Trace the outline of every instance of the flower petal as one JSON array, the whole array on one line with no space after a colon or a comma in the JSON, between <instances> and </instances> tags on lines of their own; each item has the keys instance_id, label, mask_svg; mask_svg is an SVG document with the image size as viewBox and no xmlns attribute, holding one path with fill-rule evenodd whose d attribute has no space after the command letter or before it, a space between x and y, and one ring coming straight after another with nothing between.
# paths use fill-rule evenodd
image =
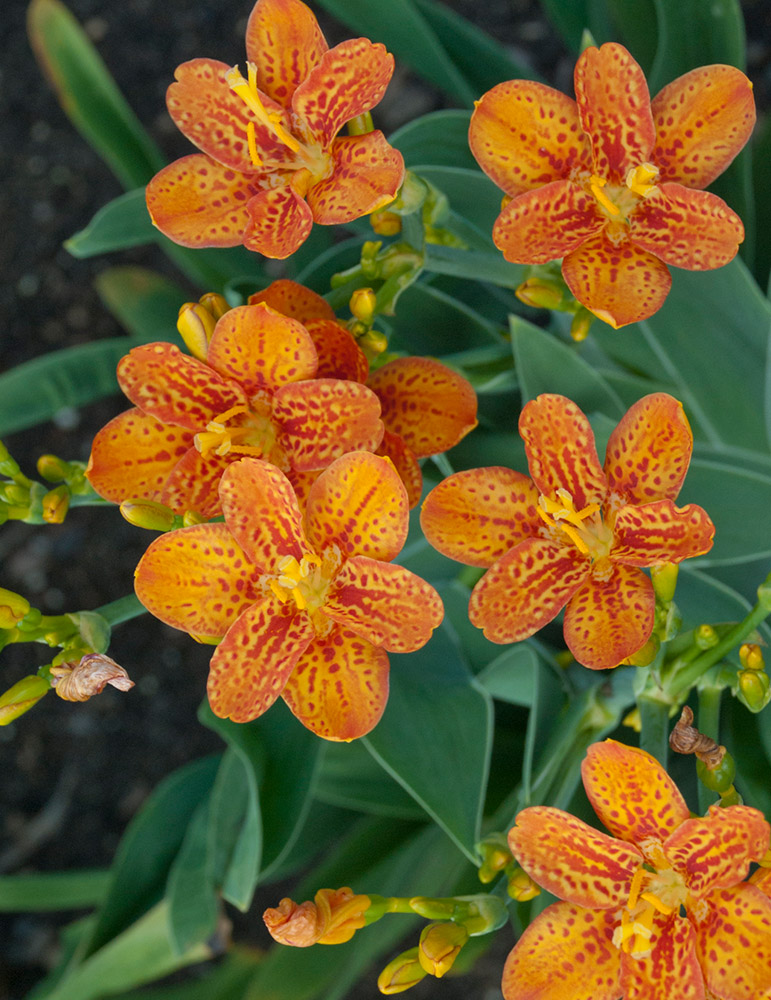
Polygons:
<instances>
[{"instance_id":1,"label":"flower petal","mask_svg":"<svg viewBox=\"0 0 771 1000\"><path fill-rule=\"evenodd\" d=\"M267 571L275 572L276 565L284 557L289 555L301 560L308 547L302 530L300 510L293 490L287 478L276 467L258 459L245 458L228 466L220 484L220 496L227 525L254 565L256 573Z\"/></svg>"},{"instance_id":2,"label":"flower petal","mask_svg":"<svg viewBox=\"0 0 771 1000\"><path fill-rule=\"evenodd\" d=\"M705 1000L704 982L695 947L695 936L689 922L676 914L668 916L656 912L653 917L652 952L644 957L637 957L621 951L621 982L626 1000Z\"/></svg>"},{"instance_id":3,"label":"flower petal","mask_svg":"<svg viewBox=\"0 0 771 1000\"><path fill-rule=\"evenodd\" d=\"M273 417L281 427L279 441L294 468L303 471L322 469L346 452L358 450L376 450L382 438L383 427L380 417L380 405L374 393L361 383L332 379L315 379L283 386L276 392L273 402Z\"/></svg>"},{"instance_id":4,"label":"flower petal","mask_svg":"<svg viewBox=\"0 0 771 1000\"><path fill-rule=\"evenodd\" d=\"M741 884L712 892L705 901L705 916L699 920L694 908L689 914L694 924L697 951L702 968L707 989L721 1000L758 1000L771 994L771 900L752 885Z\"/></svg>"},{"instance_id":5,"label":"flower petal","mask_svg":"<svg viewBox=\"0 0 771 1000\"><path fill-rule=\"evenodd\" d=\"M345 562L336 576L332 590L322 610L328 617L375 645L396 653L414 652L428 642L434 629L441 623L444 613L442 601L435 589L419 577L401 566L362 556L354 556Z\"/></svg>"},{"instance_id":6,"label":"flower petal","mask_svg":"<svg viewBox=\"0 0 771 1000\"><path fill-rule=\"evenodd\" d=\"M469 143L472 153L482 169L498 187L513 196L571 176L580 170L591 168L590 146L582 131L575 101L563 93L542 84L523 80L513 80L499 84L486 93L477 103L470 122Z\"/></svg>"},{"instance_id":7,"label":"flower petal","mask_svg":"<svg viewBox=\"0 0 771 1000\"><path fill-rule=\"evenodd\" d=\"M272 131L255 119L239 96L235 94L226 81L225 75L229 68L227 64L211 59L197 58L177 66L175 73L176 82L169 86L166 97L169 113L180 131L204 153L225 167L246 174L253 174L257 172L250 156L247 139L247 127L250 122L255 125L255 140L264 169L276 169L287 161L287 148L275 138ZM265 104L268 111L279 110L269 99Z\"/></svg>"},{"instance_id":8,"label":"flower petal","mask_svg":"<svg viewBox=\"0 0 771 1000\"><path fill-rule=\"evenodd\" d=\"M203 362L183 353L174 345L163 341L134 348L119 362L117 370L118 381L122 390L134 404L146 413L165 423L174 424L192 431L202 430L217 415L238 404L243 405L246 401L245 393L237 383L219 374Z\"/></svg>"},{"instance_id":9,"label":"flower petal","mask_svg":"<svg viewBox=\"0 0 771 1000\"><path fill-rule=\"evenodd\" d=\"M236 380L250 397L262 390L271 391L284 384L314 377L317 369L317 353L310 337L302 324L261 303L233 308L224 314L217 323L210 341L206 360L209 365L226 378Z\"/></svg>"},{"instance_id":10,"label":"flower petal","mask_svg":"<svg viewBox=\"0 0 771 1000\"><path fill-rule=\"evenodd\" d=\"M223 635L245 608L254 601L257 594L254 583L255 570L224 524L200 524L163 534L152 542L135 570L135 586L137 597L151 614L173 627L197 636L216 638Z\"/></svg>"},{"instance_id":11,"label":"flower petal","mask_svg":"<svg viewBox=\"0 0 771 1000\"><path fill-rule=\"evenodd\" d=\"M275 310L304 324L310 319L336 319L335 312L322 296L302 285L288 279L278 279L262 291L252 294L248 300L249 304L265 303Z\"/></svg>"},{"instance_id":12,"label":"flower petal","mask_svg":"<svg viewBox=\"0 0 771 1000\"><path fill-rule=\"evenodd\" d=\"M206 518L218 517L222 512L218 489L221 478L225 470L238 456L231 453L222 457L213 453L204 458L195 447L190 447L169 473L160 495L159 500L181 515L188 511L194 511Z\"/></svg>"},{"instance_id":13,"label":"flower petal","mask_svg":"<svg viewBox=\"0 0 771 1000\"><path fill-rule=\"evenodd\" d=\"M580 554L577 549L566 547L549 540L533 537L521 542L495 562L471 592L469 615L472 624L483 629L485 637L496 643L517 642L530 636L554 619L570 598L582 585L589 571L589 559Z\"/></svg>"},{"instance_id":14,"label":"flower petal","mask_svg":"<svg viewBox=\"0 0 771 1000\"><path fill-rule=\"evenodd\" d=\"M676 181L692 188L705 188L726 169L750 137L755 121L755 109L751 83L741 71L729 65L712 65L697 68L673 81L661 90L651 103L656 130L656 136L652 159L661 170L661 181Z\"/></svg>"},{"instance_id":15,"label":"flower petal","mask_svg":"<svg viewBox=\"0 0 771 1000\"><path fill-rule=\"evenodd\" d=\"M317 64L297 88L292 99L292 110L305 124L311 135L326 149L345 123L371 109L380 102L390 81L394 68L394 59L381 43L373 43L368 38L348 39L325 53Z\"/></svg>"},{"instance_id":16,"label":"flower petal","mask_svg":"<svg viewBox=\"0 0 771 1000\"><path fill-rule=\"evenodd\" d=\"M174 465L192 447L193 435L185 428L163 423L135 407L120 414L103 427L94 437L86 473L88 480L100 496L117 503L130 498L156 499Z\"/></svg>"},{"instance_id":17,"label":"flower petal","mask_svg":"<svg viewBox=\"0 0 771 1000\"><path fill-rule=\"evenodd\" d=\"M146 203L153 224L166 236L178 244L189 247L230 247L240 245L250 220L247 205L255 190L253 178L222 165L204 154L192 154L174 161L153 177L146 188Z\"/></svg>"},{"instance_id":18,"label":"flower petal","mask_svg":"<svg viewBox=\"0 0 771 1000\"><path fill-rule=\"evenodd\" d=\"M648 318L662 306L671 286L671 277L665 264L655 256L626 240L617 246L610 242L604 231L585 242L563 260L562 275L576 299L603 321L616 328Z\"/></svg>"},{"instance_id":19,"label":"flower petal","mask_svg":"<svg viewBox=\"0 0 771 1000\"><path fill-rule=\"evenodd\" d=\"M362 382L366 381L369 371L369 364L366 357L347 328L335 320L319 319L304 320L304 325L316 348L318 360L317 378L336 378Z\"/></svg>"},{"instance_id":20,"label":"flower petal","mask_svg":"<svg viewBox=\"0 0 771 1000\"><path fill-rule=\"evenodd\" d=\"M295 252L309 236L313 225L313 217L310 209L291 182L276 188L261 191L249 200L246 206L248 219L244 228L243 242L246 247L274 259L285 259Z\"/></svg>"},{"instance_id":21,"label":"flower petal","mask_svg":"<svg viewBox=\"0 0 771 1000\"><path fill-rule=\"evenodd\" d=\"M693 438L690 426L681 403L667 393L654 393L644 397L630 407L611 434L607 447L604 467L610 490L621 494L627 502L638 505L661 499L676 499L685 478L691 457Z\"/></svg>"},{"instance_id":22,"label":"flower petal","mask_svg":"<svg viewBox=\"0 0 771 1000\"><path fill-rule=\"evenodd\" d=\"M524 264L541 264L564 257L581 245L584 241L604 228L605 222L597 207L595 199L585 193L581 187L569 180L558 180L537 189L520 194L504 207L493 227L493 241L507 261Z\"/></svg>"},{"instance_id":23,"label":"flower petal","mask_svg":"<svg viewBox=\"0 0 771 1000\"><path fill-rule=\"evenodd\" d=\"M530 474L537 489L551 499L555 499L557 489L565 489L570 494L576 509L580 511L594 502L603 502L607 492L606 478L597 456L594 435L586 416L575 403L561 395L543 394L526 404L521 413L519 421L519 432L525 445Z\"/></svg>"},{"instance_id":24,"label":"flower petal","mask_svg":"<svg viewBox=\"0 0 771 1000\"><path fill-rule=\"evenodd\" d=\"M294 91L321 59L328 47L313 12L299 0L257 0L248 21L246 32L246 44L247 58L257 66L257 82L259 89L285 107L289 106Z\"/></svg>"},{"instance_id":25,"label":"flower petal","mask_svg":"<svg viewBox=\"0 0 771 1000\"><path fill-rule=\"evenodd\" d=\"M623 180L628 170L650 160L655 138L655 132L647 84L641 68L626 49L618 43L607 43L598 48L592 46L584 50L575 66L574 83L581 124L592 144L595 173L608 180Z\"/></svg>"},{"instance_id":26,"label":"flower petal","mask_svg":"<svg viewBox=\"0 0 771 1000\"><path fill-rule=\"evenodd\" d=\"M421 516L421 527L429 543L444 555L470 566L489 567L516 545L542 531L543 523L537 512L539 494L532 481L522 474L504 467L490 467L467 470L451 475L432 490L424 501Z\"/></svg>"},{"instance_id":27,"label":"flower petal","mask_svg":"<svg viewBox=\"0 0 771 1000\"><path fill-rule=\"evenodd\" d=\"M611 562L611 575L606 581L595 574L571 598L566 608L564 623L565 642L578 662L592 669L607 669L615 667L642 647L650 637L654 625L655 596L650 578L635 567Z\"/></svg>"},{"instance_id":28,"label":"flower petal","mask_svg":"<svg viewBox=\"0 0 771 1000\"><path fill-rule=\"evenodd\" d=\"M590 910L560 901L549 906L530 923L507 958L503 971L502 990L505 1000L586 1000L618 1000L620 993L619 975L620 965L619 951L612 943L613 932L618 921L616 914L603 910Z\"/></svg>"},{"instance_id":29,"label":"flower petal","mask_svg":"<svg viewBox=\"0 0 771 1000\"><path fill-rule=\"evenodd\" d=\"M361 737L373 729L382 716L388 697L389 660L385 651L341 627L335 627L327 637L314 639L300 658L283 691L283 698L295 716L309 729L324 739L348 741Z\"/></svg>"},{"instance_id":30,"label":"flower petal","mask_svg":"<svg viewBox=\"0 0 771 1000\"><path fill-rule=\"evenodd\" d=\"M732 806L725 808L715 804L709 808L708 816L686 820L664 843L664 851L668 860L676 871L683 875L691 893L702 896L714 889L727 888L745 879L748 873L750 862L759 860L768 851L771 828L760 811L749 806Z\"/></svg>"},{"instance_id":31,"label":"flower petal","mask_svg":"<svg viewBox=\"0 0 771 1000\"><path fill-rule=\"evenodd\" d=\"M228 631L212 657L207 685L207 693L212 710L219 718L230 718L236 722L247 722L263 714L280 695L299 658L313 639L315 632L308 616L281 604L273 595L263 597L246 609Z\"/></svg>"},{"instance_id":32,"label":"flower petal","mask_svg":"<svg viewBox=\"0 0 771 1000\"><path fill-rule=\"evenodd\" d=\"M662 842L690 817L690 812L678 788L661 765L648 752L611 740L590 744L581 767L583 784L588 798L600 820L613 835L644 849L647 841Z\"/></svg>"},{"instance_id":33,"label":"flower petal","mask_svg":"<svg viewBox=\"0 0 771 1000\"><path fill-rule=\"evenodd\" d=\"M333 544L337 546L344 557L361 556L390 562L401 551L408 534L408 509L405 491L397 472L387 460L365 452L346 454L328 467L316 480L309 491L305 519L306 533L311 545L320 553Z\"/></svg>"},{"instance_id":34,"label":"flower petal","mask_svg":"<svg viewBox=\"0 0 771 1000\"><path fill-rule=\"evenodd\" d=\"M614 524L615 541L611 553L612 559L630 566L648 567L667 562L676 563L708 552L712 547L715 528L707 513L698 505L690 504L684 507L678 507L670 500L661 500L640 507L627 505L619 511Z\"/></svg>"},{"instance_id":35,"label":"flower petal","mask_svg":"<svg viewBox=\"0 0 771 1000\"><path fill-rule=\"evenodd\" d=\"M423 482L421 467L415 455L400 436L392 433L386 429L381 443L376 452L377 455L388 458L393 464L406 490L409 508L412 509L418 505L422 496Z\"/></svg>"},{"instance_id":36,"label":"flower petal","mask_svg":"<svg viewBox=\"0 0 771 1000\"><path fill-rule=\"evenodd\" d=\"M389 145L381 131L373 131L362 135L337 137L331 147L332 166L330 175L312 186L306 196L315 222L326 225L343 224L381 208L395 198L404 177L404 163L401 153Z\"/></svg>"},{"instance_id":37,"label":"flower petal","mask_svg":"<svg viewBox=\"0 0 771 1000\"><path fill-rule=\"evenodd\" d=\"M651 253L669 265L691 270L708 270L724 266L734 258L744 237L744 228L740 218L723 200L708 192L692 190L679 184L669 183L662 185L641 201L630 218L630 239L639 247Z\"/></svg>"},{"instance_id":38,"label":"flower petal","mask_svg":"<svg viewBox=\"0 0 771 1000\"><path fill-rule=\"evenodd\" d=\"M518 813L515 826L508 833L509 847L519 863L537 884L559 898L576 905L593 909L616 909L624 905L629 895L632 878L643 862L643 858L635 848L594 829L581 820L559 809L544 806L527 808Z\"/></svg>"},{"instance_id":39,"label":"flower petal","mask_svg":"<svg viewBox=\"0 0 771 1000\"><path fill-rule=\"evenodd\" d=\"M477 425L477 401L475 392L467 380L439 362L428 358L404 357L389 362L373 373L367 383L380 399L383 421L388 430L402 437L418 458L443 452L453 447Z\"/></svg>"}]
</instances>

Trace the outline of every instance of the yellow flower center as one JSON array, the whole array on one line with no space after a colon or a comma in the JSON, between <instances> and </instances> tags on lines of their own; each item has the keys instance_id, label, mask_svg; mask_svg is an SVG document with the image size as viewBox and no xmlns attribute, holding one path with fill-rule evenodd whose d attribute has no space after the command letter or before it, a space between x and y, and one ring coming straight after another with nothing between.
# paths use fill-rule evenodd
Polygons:
<instances>
[{"instance_id":1,"label":"yellow flower center","mask_svg":"<svg viewBox=\"0 0 771 1000\"><path fill-rule=\"evenodd\" d=\"M646 198L656 189L659 172L655 165L646 161L636 167L630 168L625 177L624 184L610 184L607 179L595 174L590 175L585 182L585 186L595 199L603 212L610 221L625 224L641 198Z\"/></svg>"},{"instance_id":2,"label":"yellow flower center","mask_svg":"<svg viewBox=\"0 0 771 1000\"><path fill-rule=\"evenodd\" d=\"M571 494L566 490L561 488L556 491L556 500L543 495L539 497L538 513L548 527L567 536L579 551L596 561L607 557L611 549L614 538L612 528L603 522L601 504L593 503L579 511L576 510Z\"/></svg>"},{"instance_id":3,"label":"yellow flower center","mask_svg":"<svg viewBox=\"0 0 771 1000\"><path fill-rule=\"evenodd\" d=\"M222 457L235 450L241 455L251 455L271 462L281 468L287 468L286 456L277 441L277 430L271 419L269 402L258 400L255 396L251 407L239 404L225 411L208 423L205 430L195 435L193 443L204 459L213 454Z\"/></svg>"},{"instance_id":4,"label":"yellow flower center","mask_svg":"<svg viewBox=\"0 0 771 1000\"><path fill-rule=\"evenodd\" d=\"M641 959L651 955L654 918L657 912L667 916L678 911L689 893L681 876L671 869L652 872L641 866L633 877L627 902L622 912L621 923L614 931L613 944L633 958Z\"/></svg>"},{"instance_id":5,"label":"yellow flower center","mask_svg":"<svg viewBox=\"0 0 771 1000\"><path fill-rule=\"evenodd\" d=\"M268 589L284 604L293 602L296 608L309 614L317 635L325 635L331 630L333 622L325 616L315 613L325 604L331 584L342 564L343 559L339 548L334 545L326 549L322 556L312 553L306 553L299 562L293 555L284 556L277 565L278 573L265 575L260 579L264 589Z\"/></svg>"}]
</instances>

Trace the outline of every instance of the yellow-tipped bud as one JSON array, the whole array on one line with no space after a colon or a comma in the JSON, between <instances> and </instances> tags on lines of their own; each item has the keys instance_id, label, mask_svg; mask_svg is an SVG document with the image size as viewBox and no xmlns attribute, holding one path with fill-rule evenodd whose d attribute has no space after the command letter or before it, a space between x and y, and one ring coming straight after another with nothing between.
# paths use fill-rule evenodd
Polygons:
<instances>
[{"instance_id":1,"label":"yellow-tipped bud","mask_svg":"<svg viewBox=\"0 0 771 1000\"><path fill-rule=\"evenodd\" d=\"M369 133L374 130L374 125L371 112L367 111L349 120L346 124L347 130L349 135L360 135Z\"/></svg>"},{"instance_id":2,"label":"yellow-tipped bud","mask_svg":"<svg viewBox=\"0 0 771 1000\"><path fill-rule=\"evenodd\" d=\"M750 669L739 671L738 678L740 691L746 704L752 711L757 712L764 708L769 700L769 693L770 683L768 674L762 671Z\"/></svg>"},{"instance_id":3,"label":"yellow-tipped bud","mask_svg":"<svg viewBox=\"0 0 771 1000\"><path fill-rule=\"evenodd\" d=\"M37 471L42 478L50 482L60 482L68 478L71 473L71 467L69 463L55 455L50 454L46 454L39 457L37 464Z\"/></svg>"},{"instance_id":4,"label":"yellow-tipped bud","mask_svg":"<svg viewBox=\"0 0 771 1000\"><path fill-rule=\"evenodd\" d=\"M388 345L387 337L380 331L374 329L370 329L360 336L356 338L358 345L366 356L368 361L371 362L384 353Z\"/></svg>"},{"instance_id":5,"label":"yellow-tipped bud","mask_svg":"<svg viewBox=\"0 0 771 1000\"><path fill-rule=\"evenodd\" d=\"M622 724L630 728L635 732L640 733L642 728L641 718L639 708L635 707L622 719Z\"/></svg>"},{"instance_id":6,"label":"yellow-tipped bud","mask_svg":"<svg viewBox=\"0 0 771 1000\"><path fill-rule=\"evenodd\" d=\"M482 863L478 869L478 877L483 884L489 884L512 860L512 855L504 834L493 834L477 844L476 848L482 858Z\"/></svg>"},{"instance_id":7,"label":"yellow-tipped bud","mask_svg":"<svg viewBox=\"0 0 771 1000\"><path fill-rule=\"evenodd\" d=\"M376 234L384 236L393 236L399 234L402 228L402 224L400 216L393 212L384 209L370 214L369 219L373 230Z\"/></svg>"},{"instance_id":8,"label":"yellow-tipped bud","mask_svg":"<svg viewBox=\"0 0 771 1000\"><path fill-rule=\"evenodd\" d=\"M534 276L529 278L515 289L515 293L518 299L525 304L534 308L551 309L560 309L564 302L564 287L559 281Z\"/></svg>"},{"instance_id":9,"label":"yellow-tipped bud","mask_svg":"<svg viewBox=\"0 0 771 1000\"><path fill-rule=\"evenodd\" d=\"M186 527L197 524L205 523L207 519L203 515L196 511L192 510L187 510L182 517L182 526Z\"/></svg>"},{"instance_id":10,"label":"yellow-tipped bud","mask_svg":"<svg viewBox=\"0 0 771 1000\"><path fill-rule=\"evenodd\" d=\"M744 669L749 670L755 670L759 671L764 669L765 665L763 654L761 649L756 643L745 643L740 647L739 654L741 664Z\"/></svg>"},{"instance_id":11,"label":"yellow-tipped bud","mask_svg":"<svg viewBox=\"0 0 771 1000\"><path fill-rule=\"evenodd\" d=\"M716 630L710 624L702 624L694 630L694 642L697 647L702 650L706 650L711 648L716 645L719 640L719 636Z\"/></svg>"},{"instance_id":12,"label":"yellow-tipped bud","mask_svg":"<svg viewBox=\"0 0 771 1000\"><path fill-rule=\"evenodd\" d=\"M0 697L0 725L7 725L33 707L50 689L50 685L44 678L37 675L31 675L24 678L15 684Z\"/></svg>"},{"instance_id":13,"label":"yellow-tipped bud","mask_svg":"<svg viewBox=\"0 0 771 1000\"><path fill-rule=\"evenodd\" d=\"M120 514L132 525L150 530L166 532L173 529L175 525L176 515L171 509L158 502L141 499L124 500L120 506Z\"/></svg>"},{"instance_id":14,"label":"yellow-tipped bud","mask_svg":"<svg viewBox=\"0 0 771 1000\"><path fill-rule=\"evenodd\" d=\"M0 629L10 629L15 627L29 612L31 608L29 601L20 595L10 590L4 588L0 588Z\"/></svg>"},{"instance_id":15,"label":"yellow-tipped bud","mask_svg":"<svg viewBox=\"0 0 771 1000\"><path fill-rule=\"evenodd\" d=\"M42 515L45 522L52 524L59 524L63 522L69 509L70 499L70 490L64 483L49 491L43 498L42 503Z\"/></svg>"},{"instance_id":16,"label":"yellow-tipped bud","mask_svg":"<svg viewBox=\"0 0 771 1000\"><path fill-rule=\"evenodd\" d=\"M509 877L508 884L508 893L510 897L519 902L524 902L534 898L540 894L541 889L523 869L516 867Z\"/></svg>"},{"instance_id":17,"label":"yellow-tipped bud","mask_svg":"<svg viewBox=\"0 0 771 1000\"><path fill-rule=\"evenodd\" d=\"M654 632L649 639L638 651L626 658L623 662L630 665L637 666L648 666L655 658L660 648L661 642L658 636Z\"/></svg>"},{"instance_id":18,"label":"yellow-tipped bud","mask_svg":"<svg viewBox=\"0 0 771 1000\"><path fill-rule=\"evenodd\" d=\"M226 298L219 293L209 292L201 296L199 300L200 305L202 306L214 317L215 321L220 319L226 312L230 311L231 307Z\"/></svg>"},{"instance_id":19,"label":"yellow-tipped bud","mask_svg":"<svg viewBox=\"0 0 771 1000\"><path fill-rule=\"evenodd\" d=\"M658 600L664 603L671 602L674 597L678 575L679 565L675 563L666 563L651 568L651 577L655 593Z\"/></svg>"},{"instance_id":20,"label":"yellow-tipped bud","mask_svg":"<svg viewBox=\"0 0 771 1000\"><path fill-rule=\"evenodd\" d=\"M415 947L399 955L388 964L379 975L377 982L379 991L386 995L396 994L410 989L428 975L419 962L419 949Z\"/></svg>"},{"instance_id":21,"label":"yellow-tipped bud","mask_svg":"<svg viewBox=\"0 0 771 1000\"><path fill-rule=\"evenodd\" d=\"M438 978L444 976L454 963L462 947L468 942L469 932L465 926L449 921L450 922L433 923L426 926L421 933L418 955L419 962L425 972Z\"/></svg>"},{"instance_id":22,"label":"yellow-tipped bud","mask_svg":"<svg viewBox=\"0 0 771 1000\"><path fill-rule=\"evenodd\" d=\"M216 319L208 309L199 303L187 302L180 308L177 323L177 328L189 351L198 360L205 361L208 350L208 346L216 324Z\"/></svg>"},{"instance_id":23,"label":"yellow-tipped bud","mask_svg":"<svg viewBox=\"0 0 771 1000\"><path fill-rule=\"evenodd\" d=\"M584 341L587 337L593 322L595 318L593 314L583 307L580 307L575 313L571 322L570 331L570 335L573 340L578 343Z\"/></svg>"},{"instance_id":24,"label":"yellow-tipped bud","mask_svg":"<svg viewBox=\"0 0 771 1000\"><path fill-rule=\"evenodd\" d=\"M358 288L352 293L349 304L352 315L360 322L368 326L371 325L375 315L376 303L376 295L372 288Z\"/></svg>"}]
</instances>

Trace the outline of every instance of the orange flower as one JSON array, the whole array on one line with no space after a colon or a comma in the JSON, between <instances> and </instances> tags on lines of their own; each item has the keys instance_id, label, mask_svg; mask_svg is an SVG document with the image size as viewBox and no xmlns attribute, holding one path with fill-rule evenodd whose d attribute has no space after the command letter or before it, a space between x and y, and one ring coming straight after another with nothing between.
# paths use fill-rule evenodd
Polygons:
<instances>
[{"instance_id":1,"label":"orange flower","mask_svg":"<svg viewBox=\"0 0 771 1000\"><path fill-rule=\"evenodd\" d=\"M556 90L534 82L517 80L499 84L481 98L472 117L469 138L472 151L483 170L510 198L494 225L493 240L508 261L536 265L563 257L562 275L578 301L615 328L649 317L661 307L672 283L667 265L693 270L720 268L734 257L745 234L740 219L721 199L702 190L721 174L747 142L756 119L750 81L734 66L714 65L693 70L666 86L651 103L643 72L624 46L612 43L585 49L575 67L576 102Z\"/></svg>"},{"instance_id":2,"label":"orange flower","mask_svg":"<svg viewBox=\"0 0 771 1000\"><path fill-rule=\"evenodd\" d=\"M173 241L191 247L233 246L241 244L268 257L285 258L294 253L309 235L314 222L329 225L346 223L386 205L395 197L404 175L402 154L391 148L380 131L338 137L345 123L371 110L381 99L393 73L394 59L383 46L362 38L349 40L329 49L312 12L301 0L257 0L246 29L247 76L219 61L199 57L179 66L167 94L168 111L178 127L202 152L175 161L157 174L147 187L147 205L154 224Z\"/></svg>"},{"instance_id":3,"label":"orange flower","mask_svg":"<svg viewBox=\"0 0 771 1000\"><path fill-rule=\"evenodd\" d=\"M502 467L469 470L449 476L427 496L420 520L427 540L442 553L465 564L490 568L471 593L469 619L494 643L523 641L549 622L566 606L564 629L566 644L579 662L593 669L611 668L639 650L651 636L656 602L652 584L641 568L680 561L709 551L715 528L703 509L693 504L680 509L673 503L683 483L691 455L692 435L680 402L660 392L645 397L629 409L609 438L604 468L599 464L589 421L574 403L560 395L541 395L524 407L519 422L532 478Z\"/></svg>"},{"instance_id":4,"label":"orange flower","mask_svg":"<svg viewBox=\"0 0 771 1000\"><path fill-rule=\"evenodd\" d=\"M270 935L279 943L296 947L308 947L315 944L340 944L350 940L355 932L366 924L365 914L371 904L370 896L354 894L349 887L343 887L338 890L322 889L317 892L313 902L307 901L299 905L289 898L282 899L277 908L268 908L262 916Z\"/></svg>"},{"instance_id":5,"label":"orange flower","mask_svg":"<svg viewBox=\"0 0 771 1000\"><path fill-rule=\"evenodd\" d=\"M769 825L759 810L747 806L711 807L707 816L693 818L678 789L659 763L646 752L610 740L590 746L581 770L587 797L611 836L558 809L534 806L520 812L508 838L512 853L537 883L563 901L548 906L528 927L505 962L502 987L505 1000L562 1000L566 997L599 1000L705 1000L705 996L728 1000L755 1000L771 990L771 900L754 886L744 881L750 862L761 857L769 846Z\"/></svg>"},{"instance_id":6,"label":"orange flower","mask_svg":"<svg viewBox=\"0 0 771 1000\"><path fill-rule=\"evenodd\" d=\"M354 381L316 377L320 368L334 363L316 348L312 334L300 323L261 303L230 309L217 321L204 362L187 355L171 344L161 342L137 347L118 364L118 383L135 406L112 420L95 437L86 474L96 492L116 503L128 498L158 500L180 513L192 509L209 518L221 512L217 488L224 469L244 454L267 459L291 475L320 470L349 450L376 449L383 435L379 403L372 391Z\"/></svg>"},{"instance_id":7,"label":"orange flower","mask_svg":"<svg viewBox=\"0 0 771 1000\"><path fill-rule=\"evenodd\" d=\"M367 733L379 720L388 697L388 658L385 651L412 652L425 644L443 617L442 602L434 589L403 567L391 564L407 538L408 510L405 490L391 462L366 452L352 452L335 461L311 485L304 516L289 481L274 465L250 457L231 464L221 479L220 498L226 522L195 525L159 536L150 546L136 569L136 594L149 611L168 624L211 642L221 640L212 658L208 684L209 701L215 714L242 722L258 717L281 695L295 715L309 728L326 739L351 740Z\"/></svg>"}]
</instances>

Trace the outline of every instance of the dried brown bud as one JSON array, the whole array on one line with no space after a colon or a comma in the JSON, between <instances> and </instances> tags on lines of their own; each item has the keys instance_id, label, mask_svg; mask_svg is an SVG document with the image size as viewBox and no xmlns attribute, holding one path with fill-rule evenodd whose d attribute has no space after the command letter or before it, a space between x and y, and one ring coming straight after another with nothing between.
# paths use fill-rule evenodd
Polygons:
<instances>
[{"instance_id":1,"label":"dried brown bud","mask_svg":"<svg viewBox=\"0 0 771 1000\"><path fill-rule=\"evenodd\" d=\"M264 912L263 918L270 935L280 943L296 947L307 947L316 943L335 944L347 942L365 922L364 914L371 904L370 897L363 895L356 895L348 886L338 890L322 889L317 892L313 902L307 901L299 905L287 897L282 899L277 908L270 908Z\"/></svg>"},{"instance_id":2,"label":"dried brown bud","mask_svg":"<svg viewBox=\"0 0 771 1000\"><path fill-rule=\"evenodd\" d=\"M52 684L58 696L67 701L86 701L91 697L102 692L107 683L121 691L127 691L134 686L126 671L109 657L103 654L92 653L86 655L76 664L66 663L50 668Z\"/></svg>"},{"instance_id":3,"label":"dried brown bud","mask_svg":"<svg viewBox=\"0 0 771 1000\"><path fill-rule=\"evenodd\" d=\"M720 766L726 753L726 748L707 736L700 733L692 724L694 716L692 711L687 705L682 708L681 716L671 733L669 739L669 746L676 752L684 754L693 754L704 763L709 770L713 770Z\"/></svg>"}]
</instances>

